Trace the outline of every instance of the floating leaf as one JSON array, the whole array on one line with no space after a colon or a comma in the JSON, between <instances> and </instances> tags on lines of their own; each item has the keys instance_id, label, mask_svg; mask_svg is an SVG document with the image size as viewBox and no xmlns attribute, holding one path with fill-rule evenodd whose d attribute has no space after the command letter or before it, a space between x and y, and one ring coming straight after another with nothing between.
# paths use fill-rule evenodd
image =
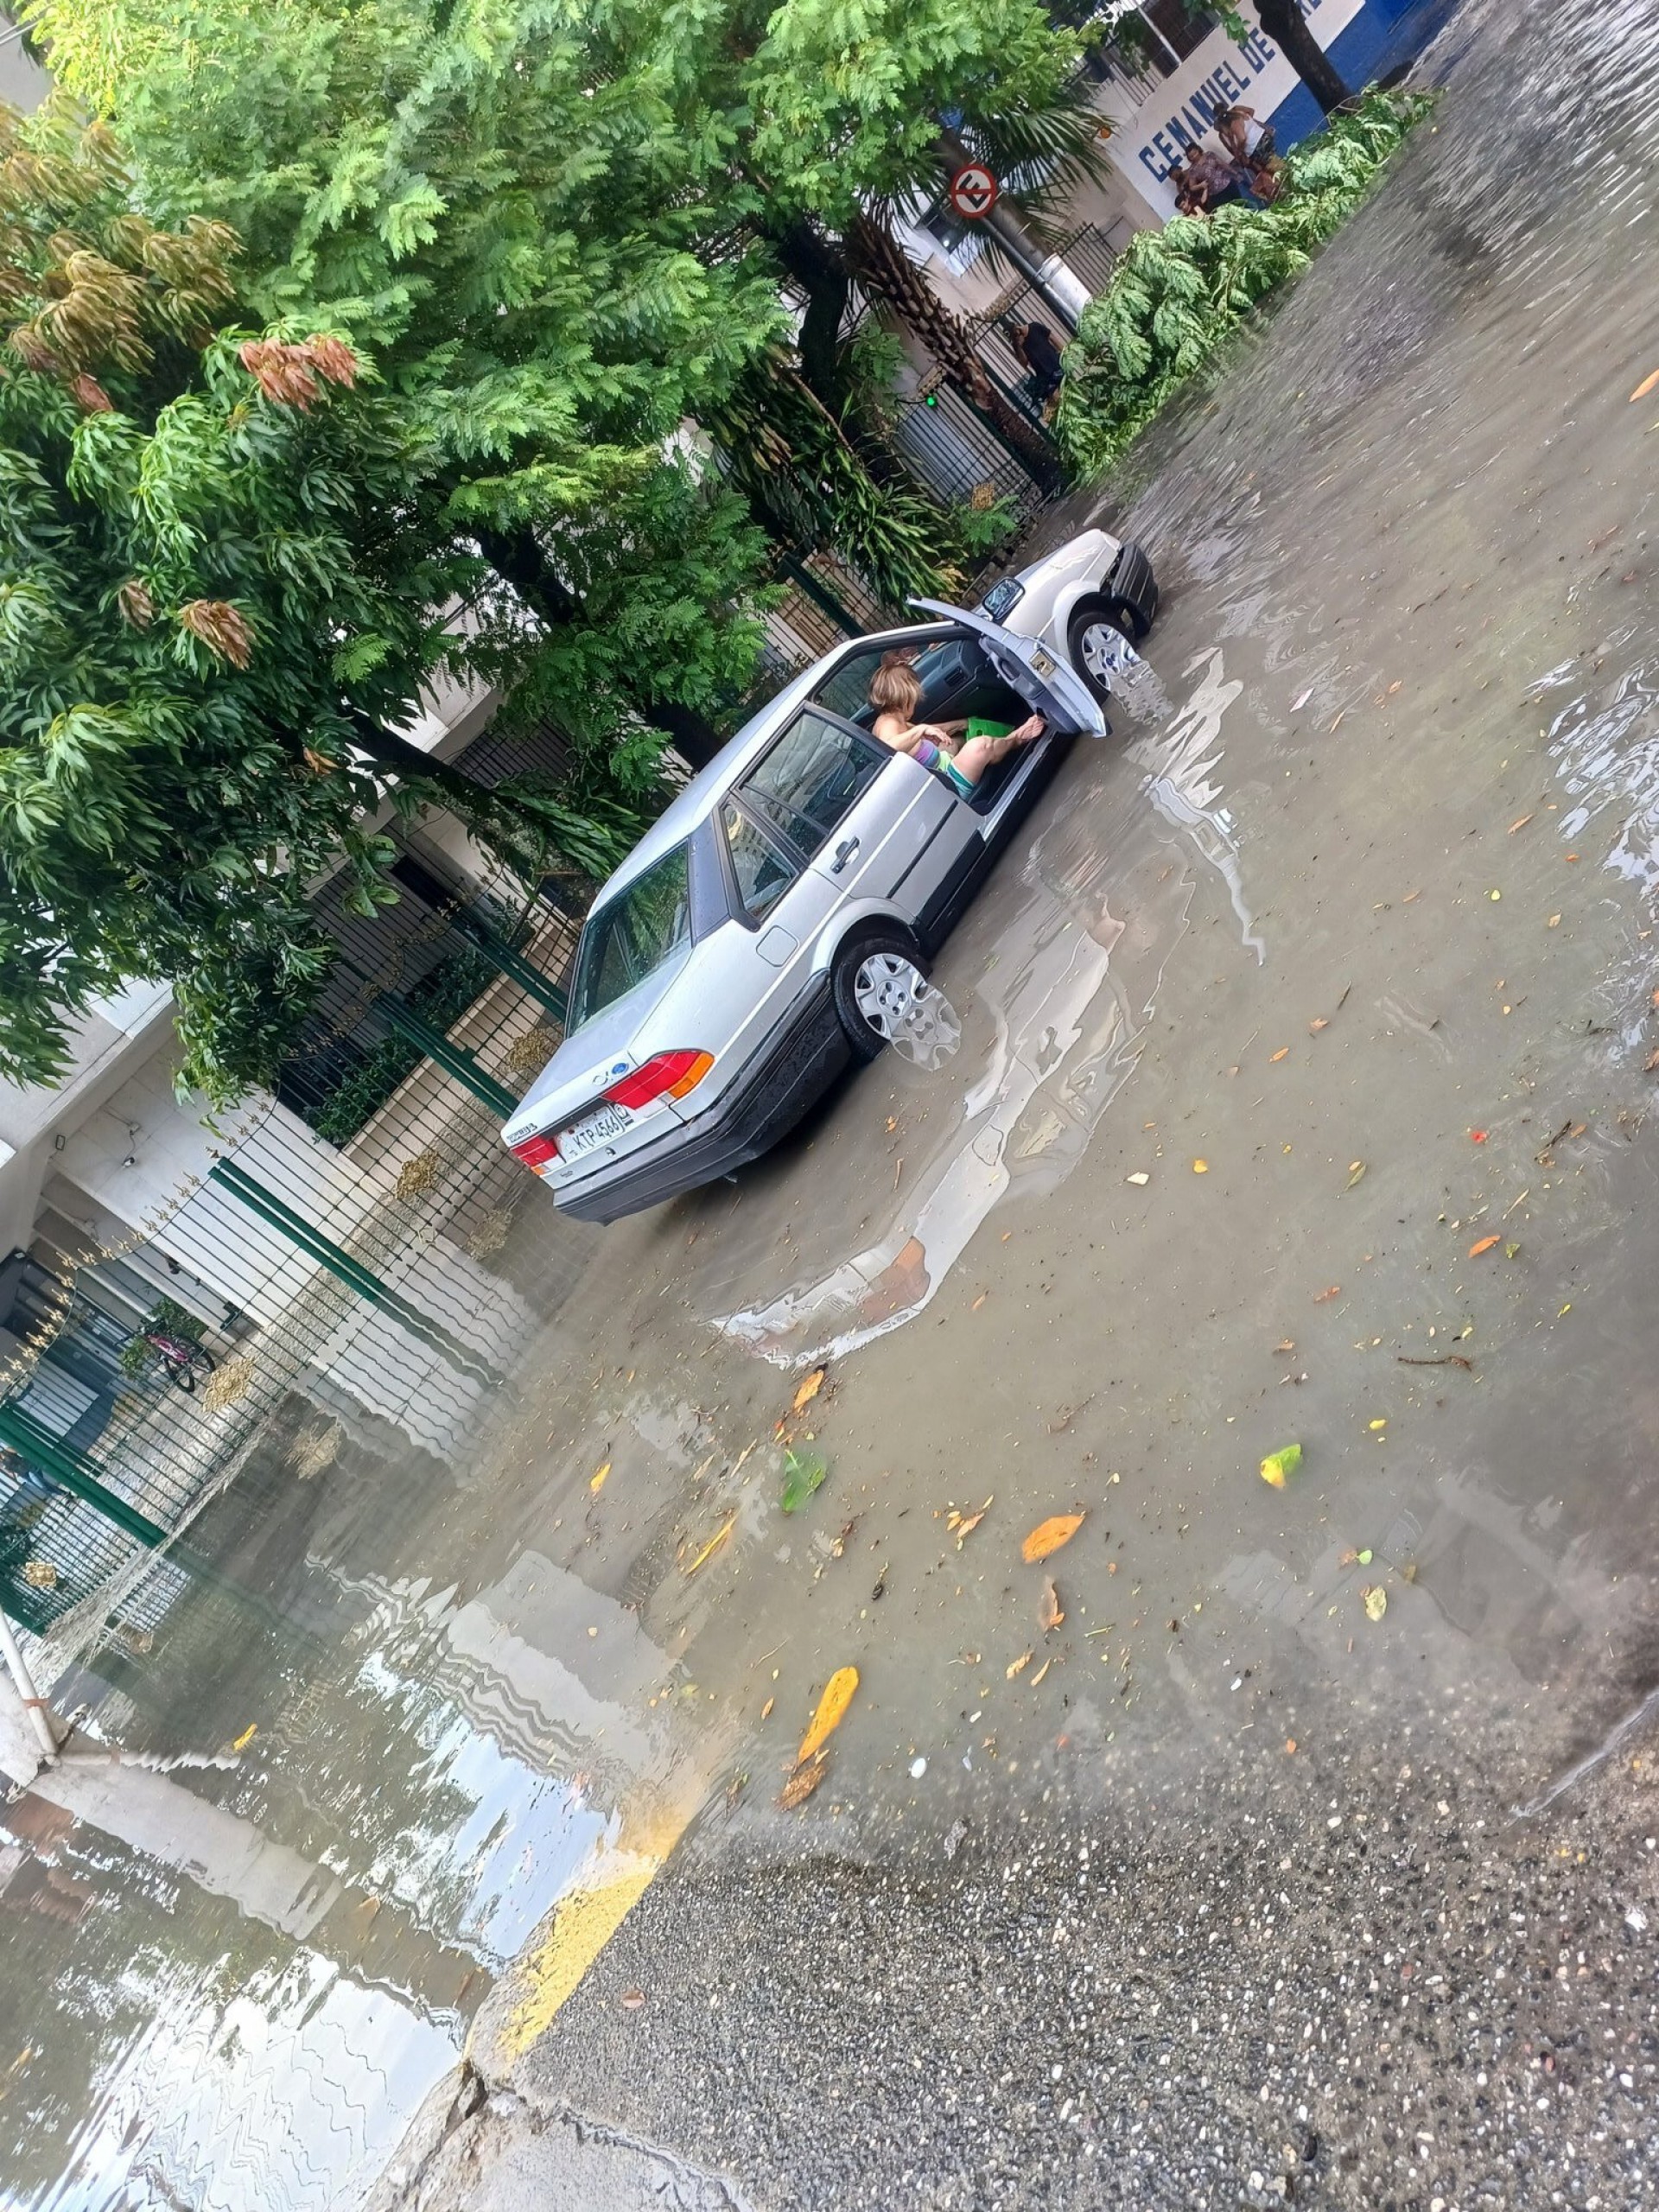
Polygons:
<instances>
[{"instance_id":1,"label":"floating leaf","mask_svg":"<svg viewBox=\"0 0 1659 2212\"><path fill-rule=\"evenodd\" d=\"M1372 1560L1373 1554L1370 1548L1358 1549L1350 1548L1340 1554L1338 1564L1340 1567L1345 1567L1357 1564L1369 1565Z\"/></svg>"},{"instance_id":2,"label":"floating leaf","mask_svg":"<svg viewBox=\"0 0 1659 2212\"><path fill-rule=\"evenodd\" d=\"M825 1367L820 1366L809 1374L802 1382L792 1402L791 1412L798 1414L817 1396L823 1385L827 1370Z\"/></svg>"},{"instance_id":3,"label":"floating leaf","mask_svg":"<svg viewBox=\"0 0 1659 2212\"><path fill-rule=\"evenodd\" d=\"M1346 1189L1351 1190L1363 1179L1367 1171L1366 1163L1362 1160L1357 1160L1350 1164L1349 1176Z\"/></svg>"},{"instance_id":4,"label":"floating leaf","mask_svg":"<svg viewBox=\"0 0 1659 2212\"><path fill-rule=\"evenodd\" d=\"M1326 1302L1340 1295L1340 1285L1332 1285L1315 1295L1313 1302Z\"/></svg>"},{"instance_id":5,"label":"floating leaf","mask_svg":"<svg viewBox=\"0 0 1659 2212\"><path fill-rule=\"evenodd\" d=\"M1149 1182L1149 1175L1144 1172L1136 1172L1129 1174L1126 1179L1128 1184L1139 1187L1145 1187Z\"/></svg>"},{"instance_id":6,"label":"floating leaf","mask_svg":"<svg viewBox=\"0 0 1659 2212\"><path fill-rule=\"evenodd\" d=\"M1085 1515L1078 1513L1052 1516L1040 1523L1028 1534L1022 1546L1022 1555L1027 1563L1034 1563L1051 1555L1069 1541L1082 1524Z\"/></svg>"},{"instance_id":7,"label":"floating leaf","mask_svg":"<svg viewBox=\"0 0 1659 2212\"><path fill-rule=\"evenodd\" d=\"M1302 691L1292 703L1289 710L1292 714L1299 712L1307 704L1313 695L1312 689L1310 688Z\"/></svg>"},{"instance_id":8,"label":"floating leaf","mask_svg":"<svg viewBox=\"0 0 1659 2212\"><path fill-rule=\"evenodd\" d=\"M1646 377L1631 393L1629 404L1633 404L1647 396L1659 386L1659 370L1656 370Z\"/></svg>"},{"instance_id":9,"label":"floating leaf","mask_svg":"<svg viewBox=\"0 0 1659 2212\"><path fill-rule=\"evenodd\" d=\"M1287 1356L1294 1354L1296 1346L1294 1340L1286 1338L1274 1347L1275 1355Z\"/></svg>"},{"instance_id":10,"label":"floating leaf","mask_svg":"<svg viewBox=\"0 0 1659 2212\"><path fill-rule=\"evenodd\" d=\"M1051 1633L1062 1624L1065 1617L1060 1605L1055 1583L1050 1579L1045 1582L1039 1610L1039 1624L1045 1633Z\"/></svg>"},{"instance_id":11,"label":"floating leaf","mask_svg":"<svg viewBox=\"0 0 1659 2212\"><path fill-rule=\"evenodd\" d=\"M821 1757L810 1764L798 1766L786 1781L777 1802L781 1809L795 1809L806 1802L818 1787L826 1770L826 1757Z\"/></svg>"},{"instance_id":12,"label":"floating leaf","mask_svg":"<svg viewBox=\"0 0 1659 2212\"><path fill-rule=\"evenodd\" d=\"M1513 836L1528 824L1535 817L1531 812L1518 818L1510 825L1507 834Z\"/></svg>"},{"instance_id":13,"label":"floating leaf","mask_svg":"<svg viewBox=\"0 0 1659 2212\"><path fill-rule=\"evenodd\" d=\"M1012 1680L1021 1673L1030 1663L1034 1655L1033 1649L1028 1649L1007 1667L1006 1675L1007 1679Z\"/></svg>"},{"instance_id":14,"label":"floating leaf","mask_svg":"<svg viewBox=\"0 0 1659 2212\"><path fill-rule=\"evenodd\" d=\"M611 1464L608 1460L601 1465L590 1479L590 1491L596 1493L602 1488L611 1471Z\"/></svg>"},{"instance_id":15,"label":"floating leaf","mask_svg":"<svg viewBox=\"0 0 1659 2212\"><path fill-rule=\"evenodd\" d=\"M1287 1056L1290 1049L1287 1046L1274 1052L1270 1057L1270 1064L1277 1064Z\"/></svg>"},{"instance_id":16,"label":"floating leaf","mask_svg":"<svg viewBox=\"0 0 1659 2212\"><path fill-rule=\"evenodd\" d=\"M947 1528L956 1534L958 1550L966 1538L980 1525L994 1499L994 1495L988 1497L978 1510L970 1515L964 1515L953 1507L947 1516Z\"/></svg>"},{"instance_id":17,"label":"floating leaf","mask_svg":"<svg viewBox=\"0 0 1659 2212\"><path fill-rule=\"evenodd\" d=\"M1209 1171L1209 1165L1206 1160L1198 1157L1192 1161L1192 1172L1196 1174L1206 1174Z\"/></svg>"},{"instance_id":18,"label":"floating leaf","mask_svg":"<svg viewBox=\"0 0 1659 2212\"><path fill-rule=\"evenodd\" d=\"M1363 1592L1363 1599L1367 1617L1373 1622L1380 1622L1386 1613L1388 1603L1386 1589L1382 1586L1374 1586Z\"/></svg>"},{"instance_id":19,"label":"floating leaf","mask_svg":"<svg viewBox=\"0 0 1659 2212\"><path fill-rule=\"evenodd\" d=\"M837 1669L828 1682L798 1751L797 1763L800 1766L818 1752L843 1719L861 1681L856 1667L848 1666Z\"/></svg>"},{"instance_id":20,"label":"floating leaf","mask_svg":"<svg viewBox=\"0 0 1659 2212\"><path fill-rule=\"evenodd\" d=\"M1376 1433L1385 1429L1388 1425L1387 1417L1378 1417L1370 1421L1369 1426L1371 1432Z\"/></svg>"},{"instance_id":21,"label":"floating leaf","mask_svg":"<svg viewBox=\"0 0 1659 2212\"><path fill-rule=\"evenodd\" d=\"M1030 1686L1034 1688L1044 1679L1053 1662L1052 1656L1045 1659L1042 1665L1032 1677Z\"/></svg>"},{"instance_id":22,"label":"floating leaf","mask_svg":"<svg viewBox=\"0 0 1659 2212\"><path fill-rule=\"evenodd\" d=\"M1496 1247L1502 1241L1498 1234L1492 1234L1476 1242L1469 1249L1468 1257L1472 1258L1480 1255Z\"/></svg>"},{"instance_id":23,"label":"floating leaf","mask_svg":"<svg viewBox=\"0 0 1659 2212\"><path fill-rule=\"evenodd\" d=\"M1264 1457L1260 1463L1260 1473L1264 1482L1275 1488L1283 1488L1287 1477L1297 1470L1302 1459L1302 1448L1300 1443L1292 1443Z\"/></svg>"},{"instance_id":24,"label":"floating leaf","mask_svg":"<svg viewBox=\"0 0 1659 2212\"><path fill-rule=\"evenodd\" d=\"M785 1451L784 1464L784 1485L779 1498L784 1512L792 1513L806 1503L825 1480L828 1471L826 1461L816 1453L798 1453L791 1448Z\"/></svg>"},{"instance_id":25,"label":"floating leaf","mask_svg":"<svg viewBox=\"0 0 1659 2212\"><path fill-rule=\"evenodd\" d=\"M1308 1027L1311 1033L1318 1034L1329 1026L1329 1019L1322 1016L1311 1019Z\"/></svg>"}]
</instances>

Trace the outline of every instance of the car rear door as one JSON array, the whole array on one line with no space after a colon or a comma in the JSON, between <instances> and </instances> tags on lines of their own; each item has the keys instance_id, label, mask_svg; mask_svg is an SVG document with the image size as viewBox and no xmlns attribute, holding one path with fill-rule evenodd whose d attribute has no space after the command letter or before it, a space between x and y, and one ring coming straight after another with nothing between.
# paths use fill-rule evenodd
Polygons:
<instances>
[{"instance_id":1,"label":"car rear door","mask_svg":"<svg viewBox=\"0 0 1659 2212\"><path fill-rule=\"evenodd\" d=\"M1004 681L1057 729L1104 734L1108 727L1103 712L1079 677L1038 639L1007 632L985 614L918 598L909 604L963 626L980 638L988 658Z\"/></svg>"}]
</instances>

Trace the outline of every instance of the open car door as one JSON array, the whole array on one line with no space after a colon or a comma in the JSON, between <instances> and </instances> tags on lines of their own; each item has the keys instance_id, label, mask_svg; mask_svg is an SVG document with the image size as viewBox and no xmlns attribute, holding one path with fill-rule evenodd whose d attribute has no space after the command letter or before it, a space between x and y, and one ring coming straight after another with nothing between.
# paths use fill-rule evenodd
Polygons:
<instances>
[{"instance_id":1,"label":"open car door","mask_svg":"<svg viewBox=\"0 0 1659 2212\"><path fill-rule=\"evenodd\" d=\"M915 597L908 604L975 632L999 677L1057 729L1103 735L1109 728L1102 709L1081 678L1038 639L1010 633L983 613Z\"/></svg>"}]
</instances>

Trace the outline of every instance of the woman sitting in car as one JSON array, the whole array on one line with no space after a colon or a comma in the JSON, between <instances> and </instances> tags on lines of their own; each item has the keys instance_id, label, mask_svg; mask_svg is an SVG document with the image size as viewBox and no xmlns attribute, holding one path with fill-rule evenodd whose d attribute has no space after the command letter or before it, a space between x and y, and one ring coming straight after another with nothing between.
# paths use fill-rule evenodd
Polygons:
<instances>
[{"instance_id":1,"label":"woman sitting in car","mask_svg":"<svg viewBox=\"0 0 1659 2212\"><path fill-rule=\"evenodd\" d=\"M872 733L890 748L907 754L938 774L958 797L970 800L983 774L1014 749L1042 735L1046 726L1043 716L1035 714L1005 735L963 737L968 724L961 721L942 723L918 721L914 718L923 698L923 684L908 657L896 652L885 656L870 683L869 702L877 709Z\"/></svg>"}]
</instances>

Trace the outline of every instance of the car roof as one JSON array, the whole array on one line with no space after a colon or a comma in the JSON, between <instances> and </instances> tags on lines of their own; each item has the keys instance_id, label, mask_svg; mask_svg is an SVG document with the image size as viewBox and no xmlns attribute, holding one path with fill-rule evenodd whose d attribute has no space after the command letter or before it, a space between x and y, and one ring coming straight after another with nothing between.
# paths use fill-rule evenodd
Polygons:
<instances>
[{"instance_id":1,"label":"car roof","mask_svg":"<svg viewBox=\"0 0 1659 2212\"><path fill-rule=\"evenodd\" d=\"M653 864L683 844L804 703L807 703L828 671L849 652L949 633L950 623L935 621L874 632L839 645L791 680L772 700L742 727L707 766L692 777L626 859L601 887L591 911L595 912Z\"/></svg>"}]
</instances>

